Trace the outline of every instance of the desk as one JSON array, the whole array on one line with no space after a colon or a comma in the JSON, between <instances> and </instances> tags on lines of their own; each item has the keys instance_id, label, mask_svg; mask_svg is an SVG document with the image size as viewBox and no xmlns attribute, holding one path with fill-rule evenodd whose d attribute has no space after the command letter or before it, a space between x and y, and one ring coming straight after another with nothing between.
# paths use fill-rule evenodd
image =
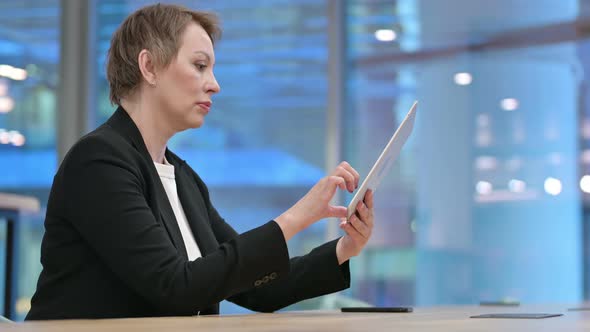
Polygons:
<instances>
[{"instance_id":1,"label":"desk","mask_svg":"<svg viewBox=\"0 0 590 332\"><path fill-rule=\"evenodd\" d=\"M4 193L0 193L0 218L5 218L7 223L6 230L6 251L4 289L4 310L3 315L8 318L13 318L13 306L18 288L17 264L18 260L16 256L18 252L18 218L21 212L39 212L40 208L39 202L36 198Z\"/></svg>"},{"instance_id":2,"label":"desk","mask_svg":"<svg viewBox=\"0 0 590 332\"><path fill-rule=\"evenodd\" d=\"M481 307L477 306L461 307L449 307L415 308L414 313L371 313L342 313L335 311L311 311L239 315L185 317L90 320L77 320L13 323L0 325L2 331L53 332L84 331L88 332L99 331L120 332L127 331L237 331L241 332L248 331L264 332L269 331L311 331L334 332L361 331L373 332L388 331L435 331L439 332L450 331L456 332L471 331L590 331L590 311L567 311L567 308L581 306L579 305L550 305L546 306L498 307ZM542 319L472 319L468 316L495 312L540 312L563 313L565 316Z\"/></svg>"}]
</instances>

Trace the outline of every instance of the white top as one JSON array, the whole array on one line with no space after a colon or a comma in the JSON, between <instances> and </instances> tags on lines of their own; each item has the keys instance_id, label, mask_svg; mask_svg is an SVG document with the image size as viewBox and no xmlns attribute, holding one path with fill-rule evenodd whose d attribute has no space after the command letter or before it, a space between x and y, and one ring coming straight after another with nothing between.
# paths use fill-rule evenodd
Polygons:
<instances>
[{"instance_id":1,"label":"white top","mask_svg":"<svg viewBox=\"0 0 590 332\"><path fill-rule=\"evenodd\" d=\"M162 183L167 195L172 208L182 236L187 252L189 261L192 261L202 256L193 234L188 223L184 210L178 197L174 171L174 166L168 163L166 159L164 164L154 162Z\"/></svg>"}]
</instances>

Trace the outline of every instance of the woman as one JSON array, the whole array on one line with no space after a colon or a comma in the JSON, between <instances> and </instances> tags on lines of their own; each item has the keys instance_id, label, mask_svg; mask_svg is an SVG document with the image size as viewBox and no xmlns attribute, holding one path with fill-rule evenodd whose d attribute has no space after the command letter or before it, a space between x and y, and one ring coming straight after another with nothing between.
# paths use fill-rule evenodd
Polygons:
<instances>
[{"instance_id":1,"label":"woman","mask_svg":"<svg viewBox=\"0 0 590 332\"><path fill-rule=\"evenodd\" d=\"M315 249L305 256L289 259L286 241L311 224L325 217L346 217L346 208L329 205L338 187L352 192L358 185L359 174L344 161L328 176L322 179L300 200L283 214L259 227L239 235L220 217L210 200L207 188L198 175L180 158L165 147L175 133L202 126L212 104L212 97L220 88L213 74L214 58L213 43L220 33L215 16L172 5L156 5L143 8L130 15L114 34L108 56L107 76L111 90L111 101L120 107L106 123L80 140L68 153L55 176L48 203L41 257L43 268L27 319L101 318L217 314L220 301L226 299L253 310L270 312L304 299L342 290L350 286L348 260L365 246L373 227L373 197L370 192L357 207L357 215L339 225L347 235Z\"/></svg>"}]
</instances>

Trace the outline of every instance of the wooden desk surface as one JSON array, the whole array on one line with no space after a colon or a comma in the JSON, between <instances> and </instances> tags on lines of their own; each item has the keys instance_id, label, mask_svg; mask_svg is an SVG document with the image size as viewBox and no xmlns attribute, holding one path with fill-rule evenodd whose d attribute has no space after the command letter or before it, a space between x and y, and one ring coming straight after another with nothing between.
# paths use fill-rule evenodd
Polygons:
<instances>
[{"instance_id":1,"label":"wooden desk surface","mask_svg":"<svg viewBox=\"0 0 590 332\"><path fill-rule=\"evenodd\" d=\"M50 321L0 324L0 331L22 331L35 332L58 331L62 332L77 331L106 331L110 332L127 331L219 331L315 331L328 332L365 331L369 332L380 331L531 331L590 331L590 311L567 311L568 308L579 307L580 305L547 305L543 306L497 307L481 307L483 306L417 308L411 313L342 313L335 311L308 311L261 314L215 316L124 319ZM468 316L487 313L508 313L510 312L563 313L563 316L543 319L472 319Z\"/></svg>"}]
</instances>

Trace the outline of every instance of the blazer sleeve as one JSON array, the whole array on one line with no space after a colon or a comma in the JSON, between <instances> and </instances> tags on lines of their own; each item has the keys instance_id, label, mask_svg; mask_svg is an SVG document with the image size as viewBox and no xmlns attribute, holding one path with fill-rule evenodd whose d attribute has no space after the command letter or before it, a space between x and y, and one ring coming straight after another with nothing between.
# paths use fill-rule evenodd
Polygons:
<instances>
[{"instance_id":1,"label":"blazer sleeve","mask_svg":"<svg viewBox=\"0 0 590 332\"><path fill-rule=\"evenodd\" d=\"M234 236L219 246L215 252L194 261L188 261L178 254L165 229L156 219L146 200L145 183L140 165L124 151L91 136L80 141L71 151L62 165L61 186L67 199L64 203L65 213L82 238L120 279L151 303L163 315L189 315L231 296L251 288L263 276L274 273L278 275L287 274L289 267L288 252L281 228L274 222L270 222L243 234Z\"/></svg>"},{"instance_id":2,"label":"blazer sleeve","mask_svg":"<svg viewBox=\"0 0 590 332\"><path fill-rule=\"evenodd\" d=\"M339 266L336 254L336 244L338 240L333 240L314 249L306 255L292 258L289 263L290 267L288 274L284 275L273 273L263 276L250 290L231 296L227 300L254 311L267 312L272 312L303 300L339 291L350 287L350 279L349 260ZM224 243L238 237L238 233L220 216L209 200L209 196L206 186L195 173L195 175L206 202L213 230L219 243Z\"/></svg>"},{"instance_id":3,"label":"blazer sleeve","mask_svg":"<svg viewBox=\"0 0 590 332\"><path fill-rule=\"evenodd\" d=\"M290 272L286 277L282 277L273 282L230 297L228 300L251 310L263 312L272 312L303 300L343 290L350 287L350 274L348 261L339 266L335 253L336 239L314 249L309 253L303 256L295 257L290 260Z\"/></svg>"}]
</instances>

